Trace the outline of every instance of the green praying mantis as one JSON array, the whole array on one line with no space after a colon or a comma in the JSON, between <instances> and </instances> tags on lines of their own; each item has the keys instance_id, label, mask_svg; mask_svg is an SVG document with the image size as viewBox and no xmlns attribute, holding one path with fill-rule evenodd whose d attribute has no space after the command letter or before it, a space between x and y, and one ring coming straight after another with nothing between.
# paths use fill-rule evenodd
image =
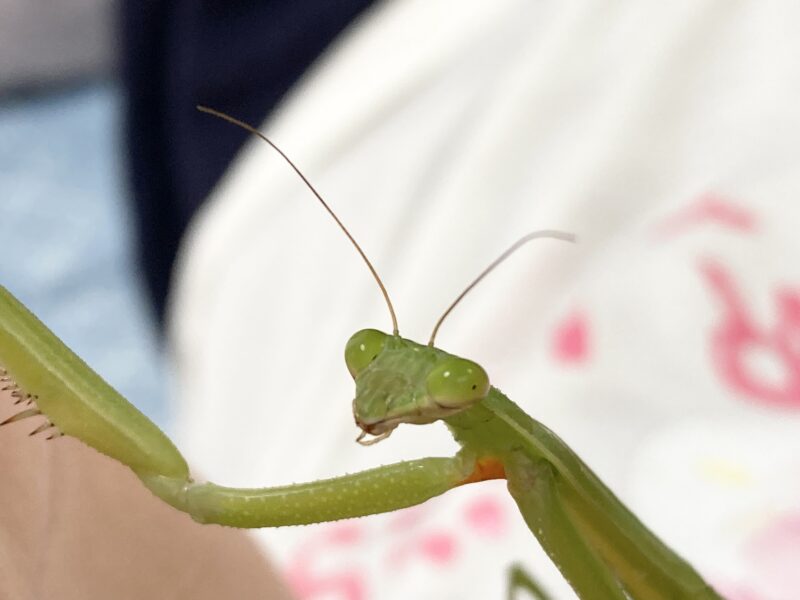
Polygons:
<instances>
[{"instance_id":1,"label":"green praying mantis","mask_svg":"<svg viewBox=\"0 0 800 600\"><path fill-rule=\"evenodd\" d=\"M365 253L313 186L281 150L252 126L213 110L199 107L256 135L273 147L292 167L353 244L377 282L388 307L393 327L391 335L371 328L356 332L345 345L345 363L355 382L353 414L361 433L356 441L368 445L386 438L401 424L427 424L442 419L462 448L454 457L430 457L393 464L335 478L293 485L253 489L233 488L193 481L186 461L168 437L79 358L5 288L0 288L0 380L22 409L1 425L37 416L45 420L33 432L72 436L130 468L155 496L199 522L246 528L308 524L387 512L415 505L462 485L503 477L529 528L579 597L586 600L720 599L696 571L645 527L562 440L491 385L488 375L479 364L437 348L434 344L440 325L462 298L503 260L528 241L545 236L569 240L572 236L543 230L523 237L486 268L456 299L437 322L426 345L401 337L389 295ZM547 596L522 570L513 569L508 596L523 588L541 599Z\"/></svg>"}]
</instances>

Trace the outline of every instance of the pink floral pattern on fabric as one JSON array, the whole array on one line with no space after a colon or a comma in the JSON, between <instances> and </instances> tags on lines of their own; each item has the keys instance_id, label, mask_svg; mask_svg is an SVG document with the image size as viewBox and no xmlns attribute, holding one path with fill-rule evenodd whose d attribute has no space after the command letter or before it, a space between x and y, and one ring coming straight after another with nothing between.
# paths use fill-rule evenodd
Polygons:
<instances>
[{"instance_id":1,"label":"pink floral pattern on fabric","mask_svg":"<svg viewBox=\"0 0 800 600\"><path fill-rule=\"evenodd\" d=\"M744 233L749 233L757 230L757 219L751 211L718 195L711 193L707 193L699 197L681 210L660 223L658 229L658 233L665 237L673 236L700 225L716 224L725 228Z\"/></svg>"},{"instance_id":2,"label":"pink floral pattern on fabric","mask_svg":"<svg viewBox=\"0 0 800 600\"><path fill-rule=\"evenodd\" d=\"M552 338L552 355L557 362L575 365L585 363L589 358L590 351L589 344L589 319L583 311L576 310L564 318L555 328Z\"/></svg>"},{"instance_id":3,"label":"pink floral pattern on fabric","mask_svg":"<svg viewBox=\"0 0 800 600\"><path fill-rule=\"evenodd\" d=\"M380 574L364 567L364 561L378 552L382 555L381 568L395 577L408 569L421 566L436 570L450 568L463 553L476 548L468 542L476 536L485 540L503 540L508 532L507 521L507 509L496 495L485 493L469 498L458 513L456 521L445 526L437 522L429 504L413 507L384 517L345 521L318 527L297 547L285 573L291 589L300 600L338 598L342 600L363 600L377 596L371 593L370 578L380 579Z\"/></svg>"},{"instance_id":4,"label":"pink floral pattern on fabric","mask_svg":"<svg viewBox=\"0 0 800 600\"><path fill-rule=\"evenodd\" d=\"M785 288L776 289L773 293L775 304L775 319L770 327L757 323L743 296L735 285L733 277L720 263L705 260L700 267L702 275L721 306L721 316L718 320L711 335L711 352L714 365L724 382L735 391L751 399L770 406L795 409L800 409L800 294L796 291ZM778 378L766 370L779 370ZM762 360L755 364L757 358Z\"/></svg>"}]
</instances>

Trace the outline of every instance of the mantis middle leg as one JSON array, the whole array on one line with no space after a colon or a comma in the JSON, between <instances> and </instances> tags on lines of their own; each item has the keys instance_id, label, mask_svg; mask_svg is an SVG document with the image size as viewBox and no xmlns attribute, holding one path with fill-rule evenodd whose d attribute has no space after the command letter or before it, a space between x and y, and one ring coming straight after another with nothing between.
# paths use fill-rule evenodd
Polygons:
<instances>
[{"instance_id":1,"label":"mantis middle leg","mask_svg":"<svg viewBox=\"0 0 800 600\"><path fill-rule=\"evenodd\" d=\"M517 590L526 590L537 600L552 600L551 598L534 578L526 572L522 566L518 564L513 564L509 570L509 582L507 600L518 600Z\"/></svg>"}]
</instances>

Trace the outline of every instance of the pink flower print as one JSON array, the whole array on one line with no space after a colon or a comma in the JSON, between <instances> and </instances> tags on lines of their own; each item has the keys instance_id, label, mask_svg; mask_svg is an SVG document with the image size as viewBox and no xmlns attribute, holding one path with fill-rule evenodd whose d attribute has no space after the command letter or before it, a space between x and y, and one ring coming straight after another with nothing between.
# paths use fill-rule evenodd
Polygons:
<instances>
[{"instance_id":1,"label":"pink flower print","mask_svg":"<svg viewBox=\"0 0 800 600\"><path fill-rule=\"evenodd\" d=\"M658 233L665 237L671 237L699 225L716 224L726 228L743 233L749 233L755 231L757 227L757 221L755 215L745 208L712 193L708 193L701 196L677 213L660 223Z\"/></svg>"},{"instance_id":2,"label":"pink flower print","mask_svg":"<svg viewBox=\"0 0 800 600\"><path fill-rule=\"evenodd\" d=\"M355 565L351 564L324 567L325 559L341 551L343 547L351 547L363 542L365 533L361 524L355 521L344 521L322 529L320 533L301 545L287 569L285 574L289 585L297 598L301 600L309 600L319 597L331 598L336 596L342 600L367 600L365 573Z\"/></svg>"},{"instance_id":3,"label":"pink flower print","mask_svg":"<svg viewBox=\"0 0 800 600\"><path fill-rule=\"evenodd\" d=\"M556 326L552 339L552 355L557 361L567 364L577 364L586 362L589 357L589 322L585 313L575 310Z\"/></svg>"},{"instance_id":4,"label":"pink flower print","mask_svg":"<svg viewBox=\"0 0 800 600\"><path fill-rule=\"evenodd\" d=\"M800 597L800 535L800 513L782 514L759 532L747 545L746 552L754 571L754 586L762 593L763 597L772 600L791 600Z\"/></svg>"},{"instance_id":5,"label":"pink flower print","mask_svg":"<svg viewBox=\"0 0 800 600\"><path fill-rule=\"evenodd\" d=\"M723 379L731 388L750 398L771 406L796 409L800 407L800 294L788 289L780 289L775 292L777 313L774 325L768 328L756 324L729 274L721 265L714 262L707 262L701 265L701 273L723 306L723 313L711 336L711 350L713 363ZM761 350L780 367L783 375L781 381L776 381L750 363L753 352Z\"/></svg>"}]
</instances>

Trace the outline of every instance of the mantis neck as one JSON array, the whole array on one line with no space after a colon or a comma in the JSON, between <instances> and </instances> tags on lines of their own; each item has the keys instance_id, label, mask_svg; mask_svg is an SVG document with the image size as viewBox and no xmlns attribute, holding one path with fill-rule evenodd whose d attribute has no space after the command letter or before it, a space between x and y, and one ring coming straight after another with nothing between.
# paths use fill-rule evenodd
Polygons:
<instances>
[{"instance_id":1,"label":"mantis neck","mask_svg":"<svg viewBox=\"0 0 800 600\"><path fill-rule=\"evenodd\" d=\"M496 388L492 387L486 398L480 402L461 412L446 418L445 422L457 441L467 450L475 453L479 456L490 456L503 460L513 452L523 451L531 459L544 459L554 465L560 474L577 487L581 482L572 476L586 467L574 453L563 451L566 445L554 433L539 422L534 420Z\"/></svg>"}]
</instances>

